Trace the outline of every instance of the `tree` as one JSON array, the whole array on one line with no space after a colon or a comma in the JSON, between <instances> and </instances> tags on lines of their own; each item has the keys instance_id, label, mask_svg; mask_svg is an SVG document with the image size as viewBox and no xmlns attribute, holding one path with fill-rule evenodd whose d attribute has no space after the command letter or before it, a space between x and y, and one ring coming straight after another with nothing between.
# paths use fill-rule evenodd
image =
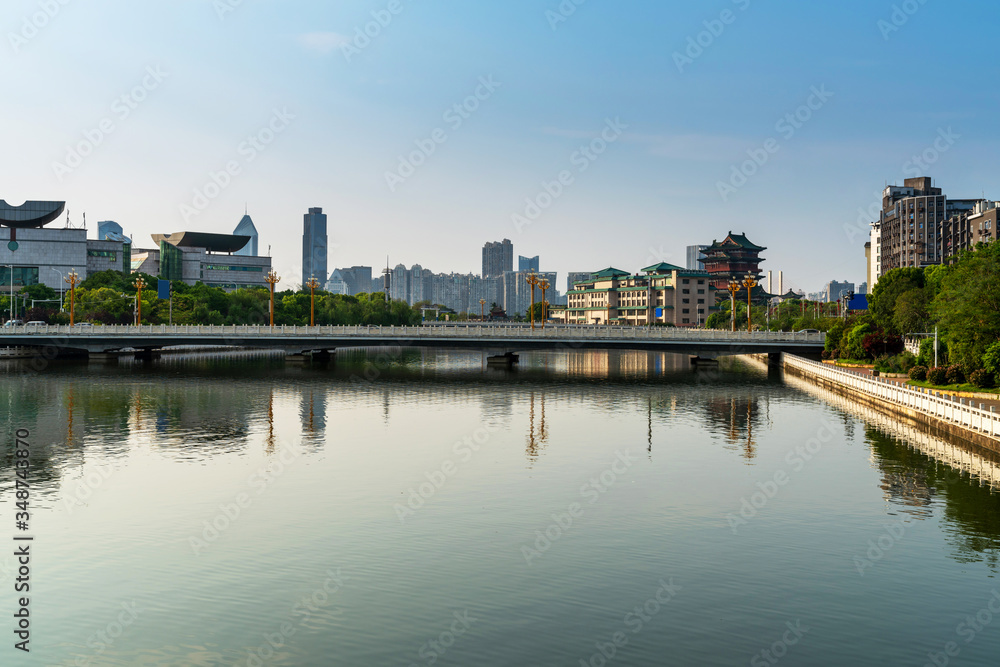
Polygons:
<instances>
[{"instance_id":1,"label":"tree","mask_svg":"<svg viewBox=\"0 0 1000 667\"><path fill-rule=\"evenodd\" d=\"M923 270L916 268L898 268L891 270L881 277L875 285L869 298L869 311L876 327L894 333L906 333L898 330L894 317L896 309L896 302L901 295L913 289L922 289L925 285L925 278Z\"/></svg>"},{"instance_id":2,"label":"tree","mask_svg":"<svg viewBox=\"0 0 1000 667\"><path fill-rule=\"evenodd\" d=\"M901 334L916 333L923 333L931 326L929 308L928 288L914 288L904 292L896 298L893 320L895 330Z\"/></svg>"},{"instance_id":3,"label":"tree","mask_svg":"<svg viewBox=\"0 0 1000 667\"><path fill-rule=\"evenodd\" d=\"M1000 243L979 246L962 254L955 264L947 268L941 281L941 287L931 306L932 312L938 319L948 346L949 356L952 361L960 364L969 372L982 367L982 358L987 349L1000 339Z\"/></svg>"}]
</instances>

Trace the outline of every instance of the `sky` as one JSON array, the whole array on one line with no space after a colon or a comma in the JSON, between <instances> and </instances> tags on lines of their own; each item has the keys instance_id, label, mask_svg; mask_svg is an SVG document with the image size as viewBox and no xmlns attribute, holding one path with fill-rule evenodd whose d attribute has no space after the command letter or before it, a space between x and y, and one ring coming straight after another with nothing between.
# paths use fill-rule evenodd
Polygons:
<instances>
[{"instance_id":1,"label":"sky","mask_svg":"<svg viewBox=\"0 0 1000 667\"><path fill-rule=\"evenodd\" d=\"M815 292L831 280L864 281L866 228L884 185L927 174L948 196L1000 198L997 60L990 37L998 22L994 5L981 2L846 0L831 2L728 0L697 2L626 0L327 0L5 0L0 11L0 81L3 85L0 197L13 205L28 200L66 200L73 225L114 219L143 247L155 247L149 234L185 231L231 233L247 209L287 288L301 282L302 215L321 206L329 219L330 266L419 264L436 272L480 272L483 243L510 238L516 255L540 256L542 271L557 271L562 289L568 271L595 271L610 266L634 272L657 261L685 264L685 248L741 232L766 249L761 270L784 271L786 286Z\"/></svg>"}]
</instances>

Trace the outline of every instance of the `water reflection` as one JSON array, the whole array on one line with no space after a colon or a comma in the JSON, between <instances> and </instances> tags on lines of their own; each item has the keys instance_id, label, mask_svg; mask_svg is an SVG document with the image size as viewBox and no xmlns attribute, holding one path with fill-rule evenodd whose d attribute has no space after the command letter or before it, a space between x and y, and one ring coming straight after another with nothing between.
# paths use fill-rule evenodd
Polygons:
<instances>
[{"instance_id":1,"label":"water reflection","mask_svg":"<svg viewBox=\"0 0 1000 667\"><path fill-rule=\"evenodd\" d=\"M763 417L759 398L755 393L744 395L734 395L726 397L713 397L706 401L705 412L707 426L716 433L722 434L729 449L739 452L745 460L752 461L756 456L755 429L760 430Z\"/></svg>"},{"instance_id":2,"label":"water reflection","mask_svg":"<svg viewBox=\"0 0 1000 667\"><path fill-rule=\"evenodd\" d=\"M529 465L535 464L540 455L540 451L544 446L548 438L545 421L545 397L543 392L538 395L539 410L540 414L537 429L535 421L536 415L536 392L532 391L529 397L529 430L527 441L526 453Z\"/></svg>"}]
</instances>

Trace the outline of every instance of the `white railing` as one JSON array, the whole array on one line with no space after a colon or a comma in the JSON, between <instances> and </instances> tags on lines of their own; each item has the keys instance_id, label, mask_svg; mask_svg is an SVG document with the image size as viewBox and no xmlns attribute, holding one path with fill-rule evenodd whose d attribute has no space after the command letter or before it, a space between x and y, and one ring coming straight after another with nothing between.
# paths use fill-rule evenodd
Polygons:
<instances>
[{"instance_id":1,"label":"white railing","mask_svg":"<svg viewBox=\"0 0 1000 667\"><path fill-rule=\"evenodd\" d=\"M813 376L817 376L866 395L934 417L995 438L1000 434L1000 415L991 408L976 407L971 400L967 403L965 399L955 400L927 389L907 387L890 382L883 378L865 376L828 365L811 361L787 354L782 354L783 364Z\"/></svg>"},{"instance_id":2,"label":"white railing","mask_svg":"<svg viewBox=\"0 0 1000 667\"><path fill-rule=\"evenodd\" d=\"M747 332L685 328L651 327L591 326L570 327L566 326L540 328L480 325L457 327L432 326L428 327L376 326L301 326L233 325L227 326L193 325L93 326L37 325L0 328L0 346L6 336L74 337L109 336L131 337L148 335L171 336L200 336L238 340L284 337L332 337L436 339L500 339L636 340L696 341L738 343L790 343L804 345L823 345L825 333L774 332L763 331Z\"/></svg>"}]
</instances>

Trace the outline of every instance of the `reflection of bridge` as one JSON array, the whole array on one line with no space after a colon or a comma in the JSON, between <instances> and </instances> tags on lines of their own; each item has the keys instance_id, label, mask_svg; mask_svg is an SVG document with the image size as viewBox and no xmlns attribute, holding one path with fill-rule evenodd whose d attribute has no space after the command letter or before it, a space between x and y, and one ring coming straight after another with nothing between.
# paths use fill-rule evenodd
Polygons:
<instances>
[{"instance_id":1,"label":"reflection of bridge","mask_svg":"<svg viewBox=\"0 0 1000 667\"><path fill-rule=\"evenodd\" d=\"M80 353L107 353L129 348L147 352L174 346L223 346L282 349L291 354L334 351L338 348L386 346L473 349L497 355L512 355L517 352L535 350L627 349L689 354L705 358L756 353L793 352L799 354L819 353L824 345L825 334L778 332L738 332L677 328L570 326L533 330L528 327L493 326L431 327L351 326L296 327L292 326L149 326L40 326L7 328L0 331L0 345L39 349L47 356Z\"/></svg>"}]
</instances>

